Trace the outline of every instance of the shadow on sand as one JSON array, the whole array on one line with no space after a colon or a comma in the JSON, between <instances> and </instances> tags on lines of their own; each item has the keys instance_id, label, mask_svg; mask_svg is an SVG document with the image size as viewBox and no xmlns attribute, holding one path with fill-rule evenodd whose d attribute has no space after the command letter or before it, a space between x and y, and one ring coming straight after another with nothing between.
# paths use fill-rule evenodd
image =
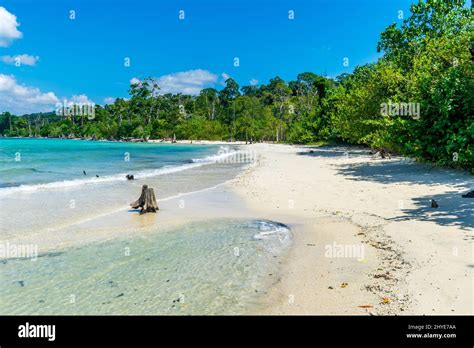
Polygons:
<instances>
[{"instance_id":1,"label":"shadow on sand","mask_svg":"<svg viewBox=\"0 0 474 348\"><path fill-rule=\"evenodd\" d=\"M402 210L404 215L392 218L387 220L398 221L416 220L421 221L431 221L443 226L457 226L464 230L474 228L474 199L470 198L462 198L460 193L456 191L452 191L441 194L413 198L412 200L417 208ZM430 206L431 199L437 200L439 207L435 209ZM474 241L474 235L472 234L463 238L465 240Z\"/></svg>"},{"instance_id":2,"label":"shadow on sand","mask_svg":"<svg viewBox=\"0 0 474 348\"><path fill-rule=\"evenodd\" d=\"M299 153L301 155L320 157L341 157L348 153L350 158L361 158L357 162L349 163L335 163L338 174L345 176L348 180L361 181L369 181L384 184L426 185L430 186L445 185L451 186L453 190L440 194L430 194L429 186L425 195L411 198L416 208L403 210L403 215L390 219L397 221L415 220L424 221L430 221L443 226L457 226L462 229L474 228L474 198L461 198L462 194L474 189L474 177L467 172L437 167L431 165L415 163L411 160L398 157L391 159L371 159L368 148L350 148L329 146L323 147L308 148L308 151ZM439 208L431 208L431 199L437 200ZM473 241L474 236L470 235L467 239Z\"/></svg>"},{"instance_id":3,"label":"shadow on sand","mask_svg":"<svg viewBox=\"0 0 474 348\"><path fill-rule=\"evenodd\" d=\"M300 151L296 154L303 156L320 157L335 158L339 157L341 158L354 157L358 157L370 155L370 149L365 147L358 147L336 146L306 146L307 151Z\"/></svg>"}]
</instances>

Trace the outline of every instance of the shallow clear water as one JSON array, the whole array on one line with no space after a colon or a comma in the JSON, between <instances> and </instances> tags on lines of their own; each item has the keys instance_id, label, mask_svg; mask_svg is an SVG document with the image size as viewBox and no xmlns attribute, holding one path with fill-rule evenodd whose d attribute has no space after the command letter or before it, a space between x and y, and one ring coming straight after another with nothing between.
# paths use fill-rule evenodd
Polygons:
<instances>
[{"instance_id":1,"label":"shallow clear water","mask_svg":"<svg viewBox=\"0 0 474 348\"><path fill-rule=\"evenodd\" d=\"M0 240L12 238L21 238L33 234L44 234L49 231L62 229L85 220L89 220L124 209L139 197L142 185L146 184L154 189L158 201L171 197L212 187L232 178L238 173L244 164L215 162L219 158L227 153L219 153L222 147L214 145L192 145L106 142L51 139L5 139L0 139L0 211L2 222L0 226ZM124 177L126 173L134 174L135 180L129 181ZM17 151L20 155L20 161L14 161ZM124 157L125 153L129 153L129 162ZM83 175L82 170L86 170L87 176ZM97 172L100 178L94 177Z\"/></svg>"},{"instance_id":2,"label":"shallow clear water","mask_svg":"<svg viewBox=\"0 0 474 348\"><path fill-rule=\"evenodd\" d=\"M223 193L214 200L201 196L188 197L187 193L207 190L235 177L246 164L215 160L230 154L217 145L139 144L49 139L0 139L0 242L33 243L39 248L40 257L35 261L24 259L0 259L0 314L228 314L247 313L262 304L262 296L277 279L279 258L290 242L288 229L276 223L252 220L232 219L180 224L189 216L239 217L231 208L239 203L231 194ZM129 203L137 199L144 184L154 188L161 210L157 215L140 217L129 209ZM210 214L212 209L220 210L222 204L233 214ZM125 180L126 173L134 174L136 181Z\"/></svg>"},{"instance_id":3,"label":"shallow clear water","mask_svg":"<svg viewBox=\"0 0 474 348\"><path fill-rule=\"evenodd\" d=\"M290 230L286 226L268 221L231 219L203 222L196 222L171 230L125 240L116 240L68 249L60 253L47 253L39 256L35 262L28 259L8 259L0 262L0 314L166 314L233 314L252 313L261 303L267 291L278 279L279 261L291 242Z\"/></svg>"}]
</instances>

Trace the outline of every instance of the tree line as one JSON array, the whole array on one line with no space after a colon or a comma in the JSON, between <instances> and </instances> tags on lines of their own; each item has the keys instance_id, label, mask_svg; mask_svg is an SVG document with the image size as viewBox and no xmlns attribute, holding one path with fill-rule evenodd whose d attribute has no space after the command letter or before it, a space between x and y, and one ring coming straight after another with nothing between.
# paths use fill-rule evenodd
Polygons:
<instances>
[{"instance_id":1,"label":"tree line","mask_svg":"<svg viewBox=\"0 0 474 348\"><path fill-rule=\"evenodd\" d=\"M411 5L411 15L400 25L392 24L382 32L376 49L384 55L376 62L356 67L352 73L341 75L333 79L310 72L304 72L288 83L278 76L273 78L266 84L241 86L232 78L227 79L223 89L205 88L196 96L180 94L160 94L160 87L153 78L147 78L130 86L128 99L118 98L113 104L95 107L93 116L62 113L33 114L16 117L7 112L0 115L0 133L6 136L88 137L99 139L161 139L165 138L223 140L268 141L307 144L319 142L342 142L366 145L440 164L474 170L474 37L472 9L466 8L464 0L427 0Z\"/></svg>"}]
</instances>

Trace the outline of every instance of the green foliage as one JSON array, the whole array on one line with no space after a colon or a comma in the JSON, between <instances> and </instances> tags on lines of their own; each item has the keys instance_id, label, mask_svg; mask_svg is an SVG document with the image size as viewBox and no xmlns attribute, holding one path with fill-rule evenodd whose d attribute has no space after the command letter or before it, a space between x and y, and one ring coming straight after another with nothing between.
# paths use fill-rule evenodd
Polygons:
<instances>
[{"instance_id":1,"label":"green foliage","mask_svg":"<svg viewBox=\"0 0 474 348\"><path fill-rule=\"evenodd\" d=\"M383 32L377 49L385 54L377 63L354 69L354 73L339 78L337 87L332 91L328 101L331 106L331 122L333 129L339 137L349 142L366 144L373 147L387 149L440 164L469 169L474 168L474 110L473 19L472 12L464 6L464 1L456 0L452 1L428 0L412 5L412 14L399 29L394 23ZM381 105L391 102L419 105L420 115L384 115L381 111Z\"/></svg>"},{"instance_id":2,"label":"green foliage","mask_svg":"<svg viewBox=\"0 0 474 348\"><path fill-rule=\"evenodd\" d=\"M334 80L308 72L299 73L296 80L287 83L277 75L265 85L240 87L234 79L227 78L225 87L219 91L212 88L203 89L198 96L175 94L161 94L156 80L148 78L129 87L130 100L118 99L112 104L104 107L96 106L94 117L75 116L61 117L52 113L27 115L16 117L7 112L0 115L0 133L7 136L94 137L99 139L148 138L208 139L217 140L274 141L305 144L329 141L341 141L381 148L441 164L464 168L474 171L474 41L473 16L463 0L425 0L412 5L411 14L400 26L393 24L382 31L377 49L384 54L377 62L357 67L352 74L343 74ZM408 105L417 107L407 109Z\"/></svg>"}]
</instances>

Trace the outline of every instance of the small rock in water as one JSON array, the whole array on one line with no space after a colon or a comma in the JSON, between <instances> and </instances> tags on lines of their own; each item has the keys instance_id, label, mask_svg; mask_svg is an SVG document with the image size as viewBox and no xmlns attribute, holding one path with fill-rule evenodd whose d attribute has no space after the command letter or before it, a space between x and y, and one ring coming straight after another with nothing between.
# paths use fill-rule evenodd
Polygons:
<instances>
[{"instance_id":1,"label":"small rock in water","mask_svg":"<svg viewBox=\"0 0 474 348\"><path fill-rule=\"evenodd\" d=\"M462 195L463 198L474 198L474 191L471 191L466 194Z\"/></svg>"},{"instance_id":2,"label":"small rock in water","mask_svg":"<svg viewBox=\"0 0 474 348\"><path fill-rule=\"evenodd\" d=\"M431 201L431 207L434 208L438 208L439 206L437 202L433 199Z\"/></svg>"},{"instance_id":3,"label":"small rock in water","mask_svg":"<svg viewBox=\"0 0 474 348\"><path fill-rule=\"evenodd\" d=\"M124 296L124 293L122 293L118 295L117 294L116 298Z\"/></svg>"},{"instance_id":4,"label":"small rock in water","mask_svg":"<svg viewBox=\"0 0 474 348\"><path fill-rule=\"evenodd\" d=\"M24 287L24 281L22 280L17 282L19 283L18 284L22 287Z\"/></svg>"}]
</instances>

